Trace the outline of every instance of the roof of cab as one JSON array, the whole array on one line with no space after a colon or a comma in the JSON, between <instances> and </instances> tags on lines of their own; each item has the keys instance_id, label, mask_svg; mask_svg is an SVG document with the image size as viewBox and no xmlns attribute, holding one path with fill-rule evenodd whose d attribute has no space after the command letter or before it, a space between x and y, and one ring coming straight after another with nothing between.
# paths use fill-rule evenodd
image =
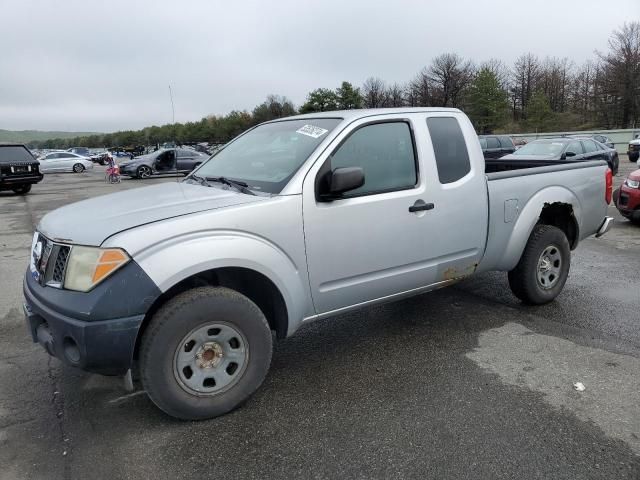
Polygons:
<instances>
[{"instance_id":1,"label":"roof of cab","mask_svg":"<svg viewBox=\"0 0 640 480\"><path fill-rule=\"evenodd\" d=\"M430 113L439 112L462 113L459 109L455 108L435 107L400 107L398 108L357 109L318 112L302 114L271 120L274 121L299 120L309 118L340 118L346 120L352 120L378 115L410 113Z\"/></svg>"}]
</instances>

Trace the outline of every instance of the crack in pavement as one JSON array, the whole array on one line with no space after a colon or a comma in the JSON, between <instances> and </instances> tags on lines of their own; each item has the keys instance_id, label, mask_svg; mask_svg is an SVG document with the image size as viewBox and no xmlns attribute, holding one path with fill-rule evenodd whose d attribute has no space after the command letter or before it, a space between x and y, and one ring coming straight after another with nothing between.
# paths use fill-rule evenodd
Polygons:
<instances>
[{"instance_id":1,"label":"crack in pavement","mask_svg":"<svg viewBox=\"0 0 640 480\"><path fill-rule=\"evenodd\" d=\"M64 398L60 391L58 382L52 364L53 357L49 356L47 362L47 373L50 383L52 393L50 402L52 406L57 420L57 424L59 432L59 438L62 448L62 454L65 458L63 462L63 478L67 479L71 479L71 460L72 446L64 425Z\"/></svg>"}]
</instances>

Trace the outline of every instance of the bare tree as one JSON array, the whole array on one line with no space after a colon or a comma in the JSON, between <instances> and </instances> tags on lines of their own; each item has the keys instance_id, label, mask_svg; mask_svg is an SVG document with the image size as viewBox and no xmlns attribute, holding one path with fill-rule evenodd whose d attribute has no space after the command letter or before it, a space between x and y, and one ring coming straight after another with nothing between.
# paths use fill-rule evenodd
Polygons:
<instances>
[{"instance_id":1,"label":"bare tree","mask_svg":"<svg viewBox=\"0 0 640 480\"><path fill-rule=\"evenodd\" d=\"M435 103L440 106L449 107L456 107L461 106L464 91L470 84L474 77L475 69L471 61L466 61L461 57L456 54L446 53L435 58L432 65L428 69L429 76L434 88Z\"/></svg>"},{"instance_id":2,"label":"bare tree","mask_svg":"<svg viewBox=\"0 0 640 480\"><path fill-rule=\"evenodd\" d=\"M534 92L537 88L540 77L541 70L539 58L531 53L528 53L521 56L516 60L512 73L512 106L514 115L514 119L521 118L526 119L526 113L528 104Z\"/></svg>"},{"instance_id":3,"label":"bare tree","mask_svg":"<svg viewBox=\"0 0 640 480\"><path fill-rule=\"evenodd\" d=\"M492 58L486 61L485 61L480 64L479 70L485 69L491 72L495 76L503 90L508 91L509 89L511 78L511 74L508 67L504 62L496 58Z\"/></svg>"},{"instance_id":4,"label":"bare tree","mask_svg":"<svg viewBox=\"0 0 640 480\"><path fill-rule=\"evenodd\" d=\"M391 107L401 107L405 105L405 101L404 94L405 90L402 86L397 83L388 86L385 93L387 101L386 106Z\"/></svg>"},{"instance_id":5,"label":"bare tree","mask_svg":"<svg viewBox=\"0 0 640 480\"><path fill-rule=\"evenodd\" d=\"M409 83L405 88L405 101L407 105L413 107L418 106L425 107L432 106L432 90L431 81L428 74L428 69L425 67Z\"/></svg>"},{"instance_id":6,"label":"bare tree","mask_svg":"<svg viewBox=\"0 0 640 480\"><path fill-rule=\"evenodd\" d=\"M384 81L377 77L370 77L364 81L362 88L363 104L365 108L381 108L387 106L386 86Z\"/></svg>"},{"instance_id":7,"label":"bare tree","mask_svg":"<svg viewBox=\"0 0 640 480\"><path fill-rule=\"evenodd\" d=\"M608 42L610 51L606 54L598 53L600 58L607 73L607 80L603 85L603 93L611 97L612 101L618 106L620 111L618 123L622 128L631 127L640 119L640 22L625 23L619 30L614 31Z\"/></svg>"},{"instance_id":8,"label":"bare tree","mask_svg":"<svg viewBox=\"0 0 640 480\"><path fill-rule=\"evenodd\" d=\"M554 57L553 58L547 57L542 64L540 70L539 86L548 98L551 109L555 112L565 112L567 105L568 89L573 68L573 64L566 58L559 59Z\"/></svg>"}]
</instances>

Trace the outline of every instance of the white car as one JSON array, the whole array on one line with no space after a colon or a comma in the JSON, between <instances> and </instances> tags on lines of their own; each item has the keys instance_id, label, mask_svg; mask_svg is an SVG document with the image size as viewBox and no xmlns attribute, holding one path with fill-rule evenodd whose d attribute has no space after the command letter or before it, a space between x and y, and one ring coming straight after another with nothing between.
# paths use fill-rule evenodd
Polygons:
<instances>
[{"instance_id":1,"label":"white car","mask_svg":"<svg viewBox=\"0 0 640 480\"><path fill-rule=\"evenodd\" d=\"M93 163L89 158L70 152L51 152L39 158L40 166L40 171L44 173L67 172L81 173L86 170L93 169Z\"/></svg>"}]
</instances>

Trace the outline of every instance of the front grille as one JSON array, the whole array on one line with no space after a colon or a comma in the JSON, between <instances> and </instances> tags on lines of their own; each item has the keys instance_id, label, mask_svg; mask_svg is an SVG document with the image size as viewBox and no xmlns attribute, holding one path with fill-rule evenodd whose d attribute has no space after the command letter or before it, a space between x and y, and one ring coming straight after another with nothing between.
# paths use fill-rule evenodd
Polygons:
<instances>
[{"instance_id":1,"label":"front grille","mask_svg":"<svg viewBox=\"0 0 640 480\"><path fill-rule=\"evenodd\" d=\"M56 283L62 284L64 279L64 275L69 254L71 248L67 246L60 246L58 252L57 257L56 257L51 280Z\"/></svg>"},{"instance_id":2,"label":"front grille","mask_svg":"<svg viewBox=\"0 0 640 480\"><path fill-rule=\"evenodd\" d=\"M41 245L41 255L34 267L38 270L38 280L41 285L46 285L58 288L62 288L67 264L71 247L67 245L55 243L38 233L38 241Z\"/></svg>"}]
</instances>

